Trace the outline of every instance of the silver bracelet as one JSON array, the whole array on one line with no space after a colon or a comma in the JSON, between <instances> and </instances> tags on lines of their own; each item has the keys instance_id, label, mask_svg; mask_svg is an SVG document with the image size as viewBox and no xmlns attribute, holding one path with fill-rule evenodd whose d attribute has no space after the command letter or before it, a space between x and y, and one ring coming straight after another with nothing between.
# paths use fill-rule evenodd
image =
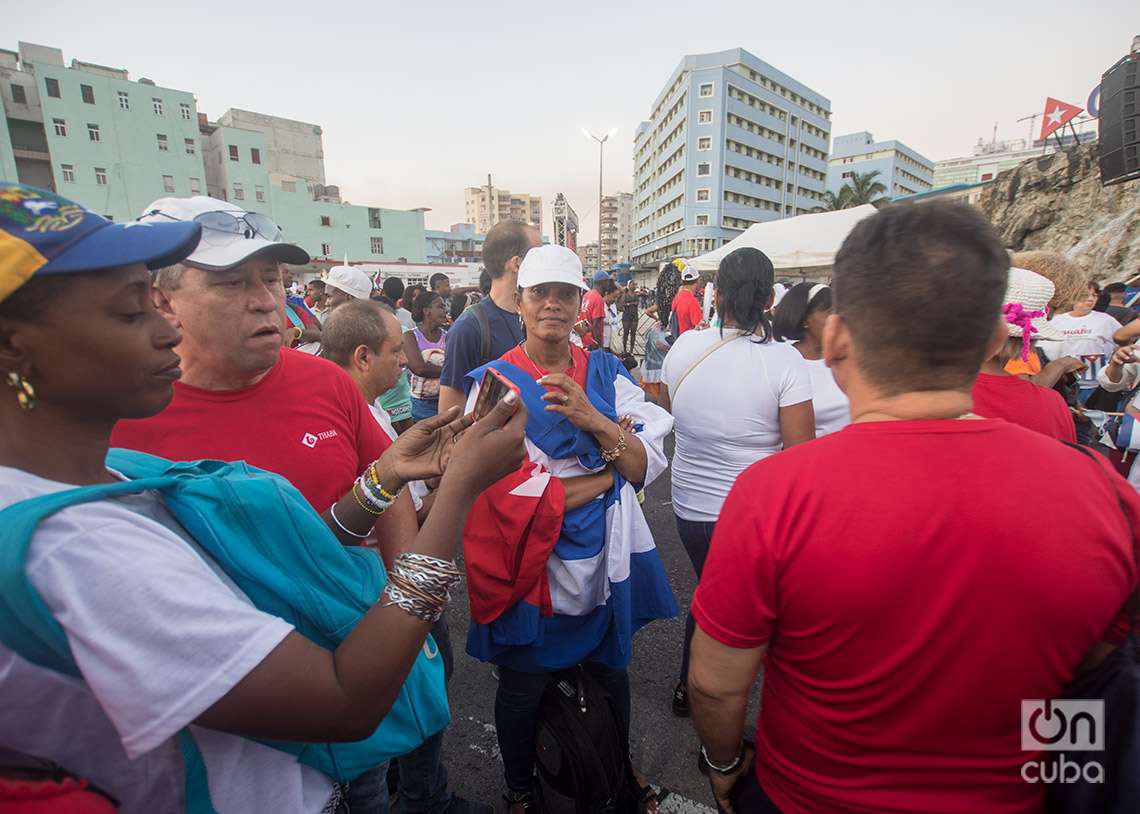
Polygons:
<instances>
[{"instance_id":1,"label":"silver bracelet","mask_svg":"<svg viewBox=\"0 0 1140 814\"><path fill-rule=\"evenodd\" d=\"M367 539L370 535L372 531L362 534L358 534L345 527L343 523L340 522L335 513L335 503L330 508L330 515L335 524L346 534L358 539Z\"/></svg>"},{"instance_id":2,"label":"silver bracelet","mask_svg":"<svg viewBox=\"0 0 1140 814\"><path fill-rule=\"evenodd\" d=\"M419 619L432 622L438 621L451 597L451 591L460 582L460 572L455 562L406 551L397 557L392 566L388 583L379 599L382 607L396 606Z\"/></svg>"},{"instance_id":3,"label":"silver bracelet","mask_svg":"<svg viewBox=\"0 0 1140 814\"><path fill-rule=\"evenodd\" d=\"M744 752L743 743L742 743L734 760L727 767L721 767L711 761L704 745L701 746L701 754L710 768L720 774L725 775L729 774L738 768L742 761Z\"/></svg>"}]
</instances>

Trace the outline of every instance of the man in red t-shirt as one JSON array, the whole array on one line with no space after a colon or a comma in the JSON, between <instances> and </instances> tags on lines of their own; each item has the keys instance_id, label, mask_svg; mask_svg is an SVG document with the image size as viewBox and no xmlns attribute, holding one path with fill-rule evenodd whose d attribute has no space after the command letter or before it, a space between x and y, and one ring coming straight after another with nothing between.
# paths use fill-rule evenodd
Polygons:
<instances>
[{"instance_id":1,"label":"man in red t-shirt","mask_svg":"<svg viewBox=\"0 0 1140 814\"><path fill-rule=\"evenodd\" d=\"M1006 331L1000 312L1009 261L1000 241L982 215L964 204L934 203L884 209L856 225L835 259L833 288L836 313L829 317L823 339L825 360L849 398L853 423L844 430L771 456L744 472L725 503L692 607L696 622L689 679L692 713L718 801L739 811L777 811L789 814L912 812L1035 814L1044 808L1045 785L1025 779L1039 776L1042 751L1021 751L1021 700L1059 698L1087 654L1101 654L1117 636L1126 599L1138 580L1132 538L1140 520L1140 497L1102 460L1015 425L972 416L970 392L978 367ZM762 665L764 678L754 754L741 743L749 692Z\"/></svg>"},{"instance_id":2,"label":"man in red t-shirt","mask_svg":"<svg viewBox=\"0 0 1140 814\"><path fill-rule=\"evenodd\" d=\"M700 273L690 266L686 266L681 274L682 285L673 301L672 310L677 320L677 337L689 330L699 328L704 319L703 308L696 296L696 292L700 287Z\"/></svg>"},{"instance_id":3,"label":"man in red t-shirt","mask_svg":"<svg viewBox=\"0 0 1140 814\"><path fill-rule=\"evenodd\" d=\"M282 476L292 483L318 512L324 513L349 494L357 477L393 444L369 411L362 394L349 376L333 362L280 346L286 301L281 262L304 263L310 259L301 247L277 242L269 223L230 204L201 196L189 199L162 199L146 210L160 220L193 220L206 214L209 223L224 226L223 212L237 223L234 233L215 233L180 265L157 272L155 294L160 310L183 330L178 349L183 377L174 384L174 398L164 411L149 419L120 421L112 434L112 446L138 450L173 460L221 459L240 460ZM417 769L406 774L418 784L416 797L434 810L444 810L452 799L440 758L441 732L404 758L416 760ZM419 529L410 496L405 491L374 522L378 544L388 560L413 542ZM371 808L387 793L382 765L349 784L349 805ZM379 465L381 481L389 492L399 492L405 478ZM342 542L359 543L361 539L334 519Z\"/></svg>"},{"instance_id":4,"label":"man in red t-shirt","mask_svg":"<svg viewBox=\"0 0 1140 814\"><path fill-rule=\"evenodd\" d=\"M595 274L593 287L587 291L583 297L578 323L586 323L585 333L581 334L584 345L588 348L602 347L604 336L606 306L615 296L618 289L612 277L604 272L600 271Z\"/></svg>"}]
</instances>

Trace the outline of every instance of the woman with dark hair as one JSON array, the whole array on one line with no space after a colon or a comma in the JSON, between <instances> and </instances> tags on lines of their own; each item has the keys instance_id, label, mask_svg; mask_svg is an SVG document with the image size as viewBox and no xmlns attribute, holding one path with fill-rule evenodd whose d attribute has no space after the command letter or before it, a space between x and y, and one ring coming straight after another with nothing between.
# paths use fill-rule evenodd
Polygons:
<instances>
[{"instance_id":1,"label":"woman with dark hair","mask_svg":"<svg viewBox=\"0 0 1140 814\"><path fill-rule=\"evenodd\" d=\"M807 362L813 393L812 401L815 419L815 434L817 438L838 430L850 423L849 404L847 397L838 386L823 359L822 336L824 325L832 310L832 295L830 286L803 282L796 285L784 296L774 310L773 333L778 342L791 342Z\"/></svg>"},{"instance_id":2,"label":"woman with dark hair","mask_svg":"<svg viewBox=\"0 0 1140 814\"><path fill-rule=\"evenodd\" d=\"M408 368L413 421L419 421L438 414L439 379L445 354L445 343L446 331L443 326L449 324L449 318L442 295L429 291L421 293L412 304L411 315L416 324L413 330L403 333L403 346Z\"/></svg>"},{"instance_id":3,"label":"woman with dark hair","mask_svg":"<svg viewBox=\"0 0 1140 814\"><path fill-rule=\"evenodd\" d=\"M679 534L699 579L720 508L737 477L753 463L782 449L815 438L810 377L802 356L788 345L774 342L766 313L773 301L773 268L770 259L756 248L741 248L722 258L715 282L716 309L721 316L721 327L687 331L678 337L663 362L660 404L674 413L676 446L673 462L672 498ZM689 645L694 625L691 614L687 620L680 678L673 694L673 713L683 716L688 714L687 682Z\"/></svg>"}]
</instances>

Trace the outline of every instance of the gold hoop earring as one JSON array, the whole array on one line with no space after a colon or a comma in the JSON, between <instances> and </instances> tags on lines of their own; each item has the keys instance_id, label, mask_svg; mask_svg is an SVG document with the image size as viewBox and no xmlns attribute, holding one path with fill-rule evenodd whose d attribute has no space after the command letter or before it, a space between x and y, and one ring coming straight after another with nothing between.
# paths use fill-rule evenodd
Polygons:
<instances>
[{"instance_id":1,"label":"gold hoop earring","mask_svg":"<svg viewBox=\"0 0 1140 814\"><path fill-rule=\"evenodd\" d=\"M34 409L36 402L35 392L34 388L30 382L19 374L11 370L7 375L7 384L17 390L17 400L22 410L27 411Z\"/></svg>"}]
</instances>

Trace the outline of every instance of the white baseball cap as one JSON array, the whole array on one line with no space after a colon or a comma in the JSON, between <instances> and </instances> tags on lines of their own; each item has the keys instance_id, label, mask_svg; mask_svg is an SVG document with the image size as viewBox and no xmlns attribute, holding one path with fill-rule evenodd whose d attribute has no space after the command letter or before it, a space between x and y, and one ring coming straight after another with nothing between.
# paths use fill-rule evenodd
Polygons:
<instances>
[{"instance_id":1,"label":"white baseball cap","mask_svg":"<svg viewBox=\"0 0 1140 814\"><path fill-rule=\"evenodd\" d=\"M700 279L700 272L695 268L687 264L681 273L681 280L684 282L691 282Z\"/></svg>"},{"instance_id":2,"label":"white baseball cap","mask_svg":"<svg viewBox=\"0 0 1140 814\"><path fill-rule=\"evenodd\" d=\"M545 245L532 248L527 252L519 267L518 284L519 288L528 288L547 283L564 283L588 291L588 287L583 280L583 271L581 261L577 254L566 247L555 245Z\"/></svg>"},{"instance_id":3,"label":"white baseball cap","mask_svg":"<svg viewBox=\"0 0 1140 814\"><path fill-rule=\"evenodd\" d=\"M358 268L350 266L338 266L331 269L325 281L326 287L331 286L343 292L356 299L368 300L374 288L371 278L363 271Z\"/></svg>"},{"instance_id":4,"label":"white baseball cap","mask_svg":"<svg viewBox=\"0 0 1140 814\"><path fill-rule=\"evenodd\" d=\"M138 221L143 222L195 221L202 225L202 238L195 250L184 262L207 270L220 271L236 267L256 255L267 254L282 262L294 265L302 265L310 262L310 255L300 246L283 242L282 230L266 215L247 211L231 203L206 196L195 196L187 198L168 197L155 200L145 211Z\"/></svg>"}]
</instances>

